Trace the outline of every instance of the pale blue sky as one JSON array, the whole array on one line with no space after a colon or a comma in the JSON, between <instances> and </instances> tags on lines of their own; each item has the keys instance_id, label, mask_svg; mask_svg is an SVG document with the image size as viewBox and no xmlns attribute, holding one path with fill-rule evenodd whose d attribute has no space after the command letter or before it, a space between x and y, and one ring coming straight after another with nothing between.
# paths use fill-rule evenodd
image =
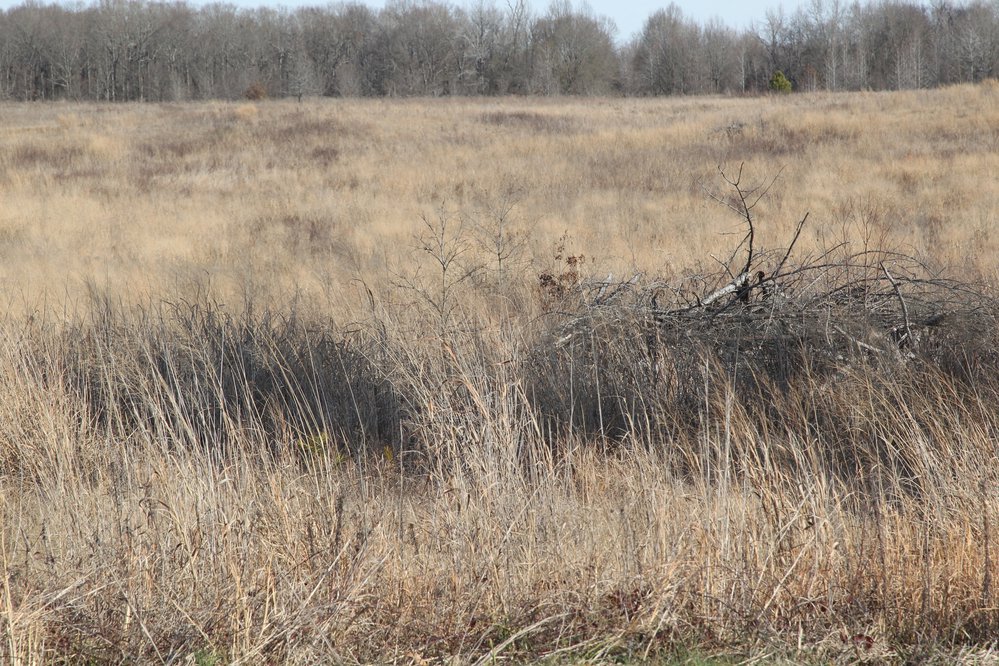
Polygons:
<instances>
[{"instance_id":1,"label":"pale blue sky","mask_svg":"<svg viewBox=\"0 0 999 666\"><path fill-rule=\"evenodd\" d=\"M776 0L675 0L684 15L702 24L713 18L719 18L727 25L740 30L748 27L753 21L760 22L764 19L767 10L779 8L783 4L784 12L794 12L798 5ZM669 1L641 0L634 2L624 2L612 0L590 0L589 4L595 13L611 17L618 26L619 33L617 37L619 41L626 41L635 33L641 30L646 18L658 9L668 6ZM542 0L533 0L538 11L544 12L548 5Z\"/></svg>"}]
</instances>

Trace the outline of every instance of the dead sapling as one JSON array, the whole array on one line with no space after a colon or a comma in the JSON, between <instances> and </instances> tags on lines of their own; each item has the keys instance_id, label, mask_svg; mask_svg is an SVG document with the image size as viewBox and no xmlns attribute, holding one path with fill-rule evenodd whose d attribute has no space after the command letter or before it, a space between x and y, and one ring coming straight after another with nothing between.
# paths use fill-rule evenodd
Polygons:
<instances>
[{"instance_id":1,"label":"dead sapling","mask_svg":"<svg viewBox=\"0 0 999 666\"><path fill-rule=\"evenodd\" d=\"M505 292L512 270L524 261L523 256L528 246L531 225L525 224L518 208L524 195L524 189L518 186L506 186L496 196L483 192L471 222L473 237L477 246L488 259L488 263L495 276L494 288L499 292Z\"/></svg>"},{"instance_id":2,"label":"dead sapling","mask_svg":"<svg viewBox=\"0 0 999 666\"><path fill-rule=\"evenodd\" d=\"M451 213L443 202L434 216L421 215L421 231L414 237L414 248L427 260L428 270L421 266L412 276L399 276L398 285L415 293L427 308L435 321L439 337L446 338L452 330L454 315L460 304L458 297L462 285L472 279L482 268L469 260L472 250L471 242L466 232L463 219Z\"/></svg>"},{"instance_id":3,"label":"dead sapling","mask_svg":"<svg viewBox=\"0 0 999 666\"><path fill-rule=\"evenodd\" d=\"M776 291L776 280L791 254L807 218L807 213L798 224L791 242L785 254L774 270L769 275L762 270L753 271L754 264L759 259L756 243L756 222L753 211L764 197L768 195L781 175L782 169L768 181L754 187L746 187L743 183L744 163L741 163L735 178L729 176L720 165L718 171L722 178L734 191L734 196L725 199L708 191L710 198L735 212L746 224L746 234L733 250L727 261L721 262L729 276L729 281L700 300L699 305L707 307L729 295L735 295L733 302L747 305L751 302L753 291L759 291L763 300L768 300ZM738 256L744 250L746 259L736 264ZM735 272L732 266L739 266Z\"/></svg>"}]
</instances>

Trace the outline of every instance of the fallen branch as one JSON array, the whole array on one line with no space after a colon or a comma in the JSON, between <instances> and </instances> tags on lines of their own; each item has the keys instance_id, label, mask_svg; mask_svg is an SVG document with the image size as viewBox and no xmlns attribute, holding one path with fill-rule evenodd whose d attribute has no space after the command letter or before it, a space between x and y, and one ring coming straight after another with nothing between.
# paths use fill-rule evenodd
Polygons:
<instances>
[{"instance_id":1,"label":"fallen branch","mask_svg":"<svg viewBox=\"0 0 999 666\"><path fill-rule=\"evenodd\" d=\"M749 273L745 272L737 276L735 280L699 300L701 304L706 307L711 305L725 296L731 294L735 294L747 288L749 280Z\"/></svg>"},{"instance_id":2,"label":"fallen branch","mask_svg":"<svg viewBox=\"0 0 999 666\"><path fill-rule=\"evenodd\" d=\"M891 285L899 301L903 315L904 335L897 341L900 347L907 344L910 345L915 342L912 336L912 327L908 307L897 282L892 276L883 262L881 262L880 267Z\"/></svg>"}]
</instances>

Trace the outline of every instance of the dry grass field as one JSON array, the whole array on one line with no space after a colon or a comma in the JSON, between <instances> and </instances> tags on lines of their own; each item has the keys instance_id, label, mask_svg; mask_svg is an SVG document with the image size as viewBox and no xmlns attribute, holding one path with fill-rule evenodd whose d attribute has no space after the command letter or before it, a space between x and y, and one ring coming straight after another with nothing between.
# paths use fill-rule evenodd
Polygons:
<instances>
[{"instance_id":1,"label":"dry grass field","mask_svg":"<svg viewBox=\"0 0 999 666\"><path fill-rule=\"evenodd\" d=\"M986 84L917 92L796 95L766 98L349 100L172 105L0 105L0 603L0 659L9 663L450 663L539 660L549 664L765 660L816 663L995 663L999 625L999 329L991 294L999 279L999 85ZM738 263L747 222L729 208L741 164L744 190L773 183L754 209L757 258L775 267L807 212L783 287L797 314L766 317L740 303L709 311L706 297ZM889 304L909 335L926 308L928 341L889 353L874 304ZM627 306L599 307L598 282L610 274L635 294ZM659 306L669 295L684 308Z\"/></svg>"}]
</instances>

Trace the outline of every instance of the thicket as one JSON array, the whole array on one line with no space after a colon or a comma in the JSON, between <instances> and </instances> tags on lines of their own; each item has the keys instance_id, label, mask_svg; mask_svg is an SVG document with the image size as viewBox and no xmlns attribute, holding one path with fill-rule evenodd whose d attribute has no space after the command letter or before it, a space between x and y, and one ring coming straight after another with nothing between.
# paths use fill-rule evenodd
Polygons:
<instances>
[{"instance_id":1,"label":"thicket","mask_svg":"<svg viewBox=\"0 0 999 666\"><path fill-rule=\"evenodd\" d=\"M651 95L766 92L773 72L782 71L796 90L908 89L979 81L999 75L999 16L993 3L870 3L844 8L838 4L817 4L788 15L779 10L765 13L750 29L738 30L713 21L703 26L683 15L676 5L654 12L637 35L618 35L612 20L570 3L554 3L544 15L534 15L525 1L499 5L484 3L468 9L444 2L392 3L377 11L359 4L306 7L297 10L241 9L233 5L192 6L134 0L74 6L25 3L0 12L0 98L19 100L159 101L317 96L568 95Z\"/></svg>"}]
</instances>

